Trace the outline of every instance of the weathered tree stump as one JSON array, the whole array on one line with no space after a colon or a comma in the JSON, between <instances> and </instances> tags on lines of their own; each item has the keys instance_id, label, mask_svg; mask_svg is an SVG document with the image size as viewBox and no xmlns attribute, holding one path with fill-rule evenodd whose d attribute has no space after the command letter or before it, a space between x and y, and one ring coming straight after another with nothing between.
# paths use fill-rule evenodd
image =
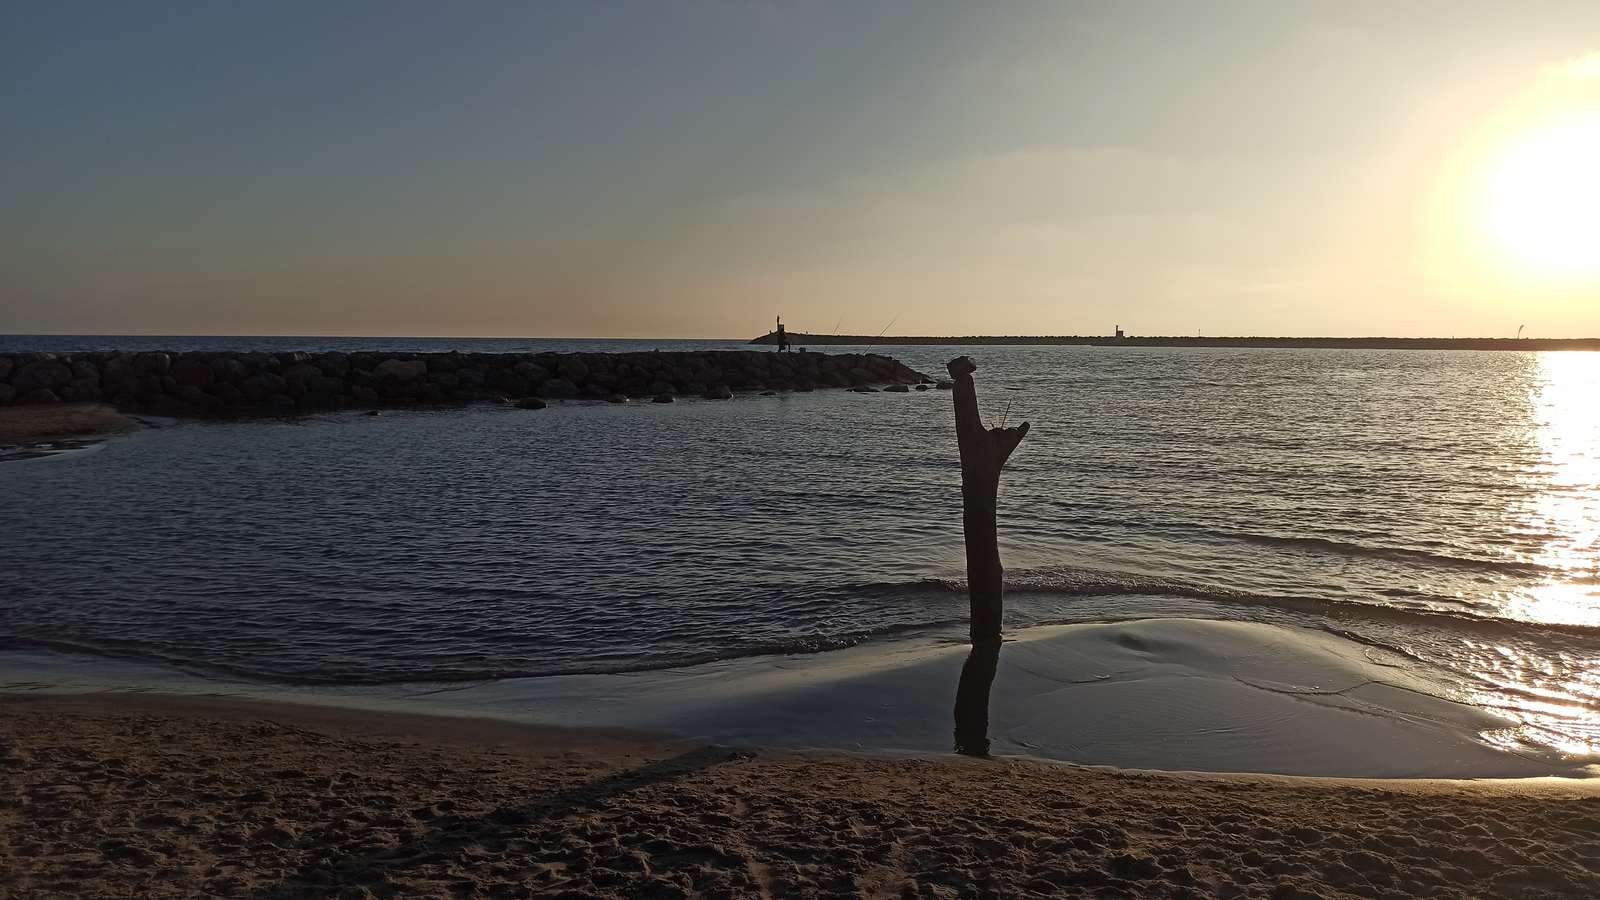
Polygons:
<instances>
[{"instance_id":1,"label":"weathered tree stump","mask_svg":"<svg viewBox=\"0 0 1600 900\"><path fill-rule=\"evenodd\" d=\"M970 637L974 644L1000 640L1002 620L1003 571L998 552L996 515L999 478L1002 468L1030 429L1027 421L1013 428L985 428L981 420L972 373L977 369L971 358L961 356L946 365L954 383L953 392L958 446L962 471L963 519L970 606Z\"/></svg>"}]
</instances>

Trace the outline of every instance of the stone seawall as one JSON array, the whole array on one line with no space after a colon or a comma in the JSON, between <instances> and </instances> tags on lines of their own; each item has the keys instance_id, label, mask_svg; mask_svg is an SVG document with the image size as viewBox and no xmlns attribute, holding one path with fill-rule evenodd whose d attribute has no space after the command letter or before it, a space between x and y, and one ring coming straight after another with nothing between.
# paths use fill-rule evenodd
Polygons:
<instances>
[{"instance_id":1,"label":"stone seawall","mask_svg":"<svg viewBox=\"0 0 1600 900\"><path fill-rule=\"evenodd\" d=\"M122 353L113 351L66 354L33 353L0 355L0 405L96 401L112 403L124 411L176 417L220 417L287 413L355 407L514 401L533 408L550 399L628 400L646 398L665 403L680 395L729 400L735 391L773 391L931 384L932 380L891 358L875 354L778 353L767 351L637 352L629 353L340 353L154 352Z\"/></svg>"}]
</instances>

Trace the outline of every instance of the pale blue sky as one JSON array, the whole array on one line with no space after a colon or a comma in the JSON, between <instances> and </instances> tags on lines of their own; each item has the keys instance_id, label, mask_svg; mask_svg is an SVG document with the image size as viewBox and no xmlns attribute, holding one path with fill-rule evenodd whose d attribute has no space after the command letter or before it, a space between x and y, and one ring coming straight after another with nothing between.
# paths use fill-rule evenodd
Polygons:
<instances>
[{"instance_id":1,"label":"pale blue sky","mask_svg":"<svg viewBox=\"0 0 1600 900\"><path fill-rule=\"evenodd\" d=\"M1600 334L1600 285L1487 282L1438 270L1437 182L1462 145L1553 67L1600 52L1600 4L1590 2L622 3L6 3L0 12L0 332L741 337L762 331L780 311L795 327L875 333L897 315L896 333L1085 333L1123 324L1141 333L1500 334L1531 319L1530 334Z\"/></svg>"}]
</instances>

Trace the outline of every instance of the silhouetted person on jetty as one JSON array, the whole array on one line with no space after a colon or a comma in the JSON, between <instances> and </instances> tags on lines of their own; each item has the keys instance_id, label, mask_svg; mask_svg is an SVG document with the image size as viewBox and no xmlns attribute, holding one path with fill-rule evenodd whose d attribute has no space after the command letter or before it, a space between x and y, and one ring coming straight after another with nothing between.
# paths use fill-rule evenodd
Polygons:
<instances>
[{"instance_id":1,"label":"silhouetted person on jetty","mask_svg":"<svg viewBox=\"0 0 1600 900\"><path fill-rule=\"evenodd\" d=\"M1013 428L985 428L981 420L972 373L978 368L970 358L962 355L946 365L952 378L957 437L962 473L963 521L969 590L970 618L969 633L973 648L962 670L954 712L956 752L987 757L989 746L987 734L989 694L997 667L1003 612L1003 572L998 551L996 518L998 485L1001 470L1030 429L1027 421Z\"/></svg>"}]
</instances>

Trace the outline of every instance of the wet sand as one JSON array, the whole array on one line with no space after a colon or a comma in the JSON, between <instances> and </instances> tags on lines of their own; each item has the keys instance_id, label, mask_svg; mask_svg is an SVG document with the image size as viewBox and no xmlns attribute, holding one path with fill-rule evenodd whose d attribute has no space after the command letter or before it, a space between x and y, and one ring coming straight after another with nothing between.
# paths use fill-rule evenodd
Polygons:
<instances>
[{"instance_id":1,"label":"wet sand","mask_svg":"<svg viewBox=\"0 0 1600 900\"><path fill-rule=\"evenodd\" d=\"M1301 779L1269 776L1198 776L1087 769L1030 760L870 756L739 749L610 732L565 730L498 722L232 700L121 693L79 696L3 695L0 707L0 896L184 897L193 896L921 897L1120 896L1143 897L1589 897L1600 893L1600 793L1595 782L1554 779L1471 782Z\"/></svg>"},{"instance_id":2,"label":"wet sand","mask_svg":"<svg viewBox=\"0 0 1600 900\"><path fill-rule=\"evenodd\" d=\"M111 406L97 403L24 406L0 408L0 444L47 440L54 438L118 433L136 428L138 424Z\"/></svg>"},{"instance_id":3,"label":"wet sand","mask_svg":"<svg viewBox=\"0 0 1600 900\"><path fill-rule=\"evenodd\" d=\"M64 438L74 438L121 433L138 427L138 423L106 404L92 403L75 403L71 404L0 407L0 446L42 442Z\"/></svg>"}]
</instances>

